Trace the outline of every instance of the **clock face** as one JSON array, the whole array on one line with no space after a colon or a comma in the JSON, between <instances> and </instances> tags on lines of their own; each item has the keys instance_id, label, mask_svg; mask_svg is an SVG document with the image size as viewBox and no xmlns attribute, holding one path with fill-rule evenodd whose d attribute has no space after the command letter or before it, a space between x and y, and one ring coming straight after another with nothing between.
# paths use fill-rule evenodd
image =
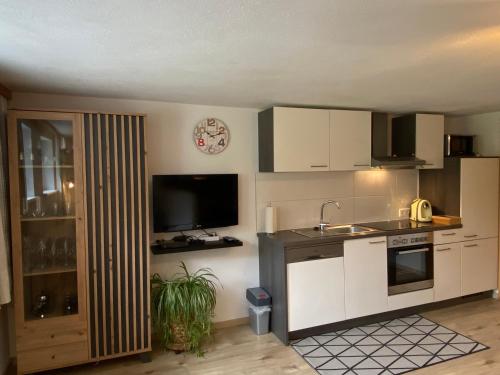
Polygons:
<instances>
[{"instance_id":1,"label":"clock face","mask_svg":"<svg viewBox=\"0 0 500 375\"><path fill-rule=\"evenodd\" d=\"M223 151L227 148L230 138L229 130L226 124L218 119L212 118L208 118L203 120L194 128L193 137L194 142L197 148L201 151L208 154L217 154Z\"/></svg>"}]
</instances>

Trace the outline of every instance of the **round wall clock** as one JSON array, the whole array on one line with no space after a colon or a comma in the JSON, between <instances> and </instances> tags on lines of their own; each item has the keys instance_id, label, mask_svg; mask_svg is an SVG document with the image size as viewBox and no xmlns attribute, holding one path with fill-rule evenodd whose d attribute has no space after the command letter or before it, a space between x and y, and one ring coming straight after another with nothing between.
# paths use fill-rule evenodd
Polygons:
<instances>
[{"instance_id":1,"label":"round wall clock","mask_svg":"<svg viewBox=\"0 0 500 375\"><path fill-rule=\"evenodd\" d=\"M223 151L227 148L230 138L229 130L226 124L220 120L215 118L208 118L201 121L195 126L193 134L193 139L196 146L202 152L209 154L217 154Z\"/></svg>"}]
</instances>

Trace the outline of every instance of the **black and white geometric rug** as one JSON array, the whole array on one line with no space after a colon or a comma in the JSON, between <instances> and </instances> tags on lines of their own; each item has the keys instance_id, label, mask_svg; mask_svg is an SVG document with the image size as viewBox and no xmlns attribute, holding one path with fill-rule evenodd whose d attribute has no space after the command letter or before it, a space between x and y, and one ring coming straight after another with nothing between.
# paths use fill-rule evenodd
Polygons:
<instances>
[{"instance_id":1,"label":"black and white geometric rug","mask_svg":"<svg viewBox=\"0 0 500 375\"><path fill-rule=\"evenodd\" d=\"M484 350L488 347L418 315L412 315L407 317L311 337L291 342L292 347L321 375L372 375L401 374Z\"/></svg>"}]
</instances>

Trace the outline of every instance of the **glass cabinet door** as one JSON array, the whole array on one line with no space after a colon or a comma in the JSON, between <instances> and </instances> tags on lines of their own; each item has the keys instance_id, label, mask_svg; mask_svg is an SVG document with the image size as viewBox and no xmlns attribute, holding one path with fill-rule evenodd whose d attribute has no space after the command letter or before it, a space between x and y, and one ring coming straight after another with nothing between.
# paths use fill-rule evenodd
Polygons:
<instances>
[{"instance_id":1,"label":"glass cabinet door","mask_svg":"<svg viewBox=\"0 0 500 375\"><path fill-rule=\"evenodd\" d=\"M17 208L18 222L16 226L19 232L19 265L22 270L23 307L24 321L36 320L78 314L79 308L78 272L79 254L77 235L78 223L75 201L78 196L77 191L81 191L81 178L74 179L81 170L74 162L80 156L75 156L74 147L75 141L80 141L75 119L67 114L52 114L42 113L38 119L35 111L25 118L22 112L10 126L9 131L15 131L17 140L16 163L11 162L11 166L17 163L18 177L18 196L19 200Z\"/></svg>"}]
</instances>

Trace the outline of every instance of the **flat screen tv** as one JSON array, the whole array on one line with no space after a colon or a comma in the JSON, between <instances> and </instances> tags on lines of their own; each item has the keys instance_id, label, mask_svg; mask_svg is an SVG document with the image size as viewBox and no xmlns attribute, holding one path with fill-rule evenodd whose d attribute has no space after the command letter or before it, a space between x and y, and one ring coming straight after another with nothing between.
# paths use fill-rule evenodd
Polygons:
<instances>
[{"instance_id":1,"label":"flat screen tv","mask_svg":"<svg viewBox=\"0 0 500 375\"><path fill-rule=\"evenodd\" d=\"M195 175L153 175L153 210L154 232L158 233L232 226L238 224L238 174L199 174Z\"/></svg>"}]
</instances>

